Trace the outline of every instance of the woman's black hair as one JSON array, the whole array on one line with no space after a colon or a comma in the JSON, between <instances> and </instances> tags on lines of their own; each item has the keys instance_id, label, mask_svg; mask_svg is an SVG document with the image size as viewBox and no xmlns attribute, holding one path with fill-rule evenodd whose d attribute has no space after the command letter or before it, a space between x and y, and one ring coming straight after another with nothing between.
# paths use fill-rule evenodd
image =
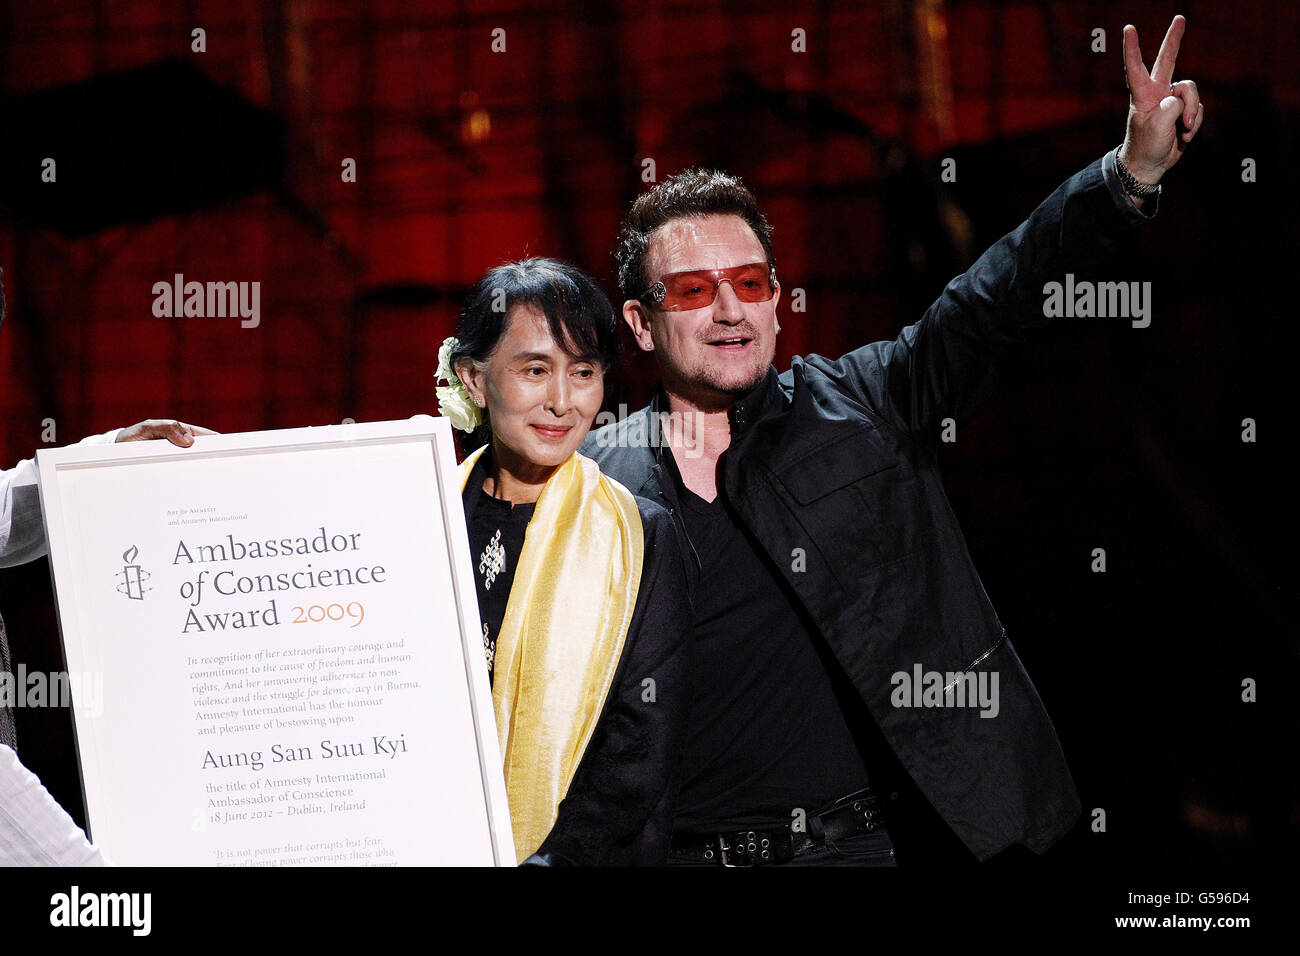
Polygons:
<instances>
[{"instance_id":1,"label":"woman's black hair","mask_svg":"<svg viewBox=\"0 0 1300 956\"><path fill-rule=\"evenodd\" d=\"M594 278L572 264L552 258L531 258L496 266L480 278L461 313L456 332L458 344L451 356L451 365L465 358L485 363L503 334L508 315L516 305L531 304L543 312L555 343L571 357L599 362L606 373L617 361L619 346L616 318L611 303ZM486 419L463 443L469 449L490 441L491 431Z\"/></svg>"}]
</instances>

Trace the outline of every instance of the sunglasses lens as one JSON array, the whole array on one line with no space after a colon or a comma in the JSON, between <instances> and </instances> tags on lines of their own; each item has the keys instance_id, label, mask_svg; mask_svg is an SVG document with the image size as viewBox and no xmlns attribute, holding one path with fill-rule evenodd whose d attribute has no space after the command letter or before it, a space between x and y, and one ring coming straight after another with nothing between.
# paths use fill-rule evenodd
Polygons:
<instances>
[{"instance_id":1,"label":"sunglasses lens","mask_svg":"<svg viewBox=\"0 0 1300 956\"><path fill-rule=\"evenodd\" d=\"M662 308L672 311L702 308L712 304L721 281L729 281L738 299L744 302L758 302L771 300L773 293L768 263L759 262L722 270L686 272L667 275L662 279L666 292Z\"/></svg>"},{"instance_id":2,"label":"sunglasses lens","mask_svg":"<svg viewBox=\"0 0 1300 956\"><path fill-rule=\"evenodd\" d=\"M772 298L773 291L770 281L770 272L766 263L756 263L729 270L737 274L731 277L733 289L740 300L746 302L755 302L766 301Z\"/></svg>"},{"instance_id":3,"label":"sunglasses lens","mask_svg":"<svg viewBox=\"0 0 1300 956\"><path fill-rule=\"evenodd\" d=\"M664 303L664 307L685 310L705 307L713 301L716 287L709 272L695 272L693 273L682 273L665 277L664 281L667 293Z\"/></svg>"}]
</instances>

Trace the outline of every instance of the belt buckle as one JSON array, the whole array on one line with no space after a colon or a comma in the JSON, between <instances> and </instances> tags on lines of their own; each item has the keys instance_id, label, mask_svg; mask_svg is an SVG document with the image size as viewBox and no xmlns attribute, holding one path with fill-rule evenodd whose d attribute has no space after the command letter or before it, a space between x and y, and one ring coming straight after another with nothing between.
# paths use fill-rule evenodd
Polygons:
<instances>
[{"instance_id":1,"label":"belt buckle","mask_svg":"<svg viewBox=\"0 0 1300 956\"><path fill-rule=\"evenodd\" d=\"M718 846L719 860L719 864L725 868L738 868L739 864L731 862L729 858L729 853L730 847L724 834L717 834L716 841Z\"/></svg>"}]
</instances>

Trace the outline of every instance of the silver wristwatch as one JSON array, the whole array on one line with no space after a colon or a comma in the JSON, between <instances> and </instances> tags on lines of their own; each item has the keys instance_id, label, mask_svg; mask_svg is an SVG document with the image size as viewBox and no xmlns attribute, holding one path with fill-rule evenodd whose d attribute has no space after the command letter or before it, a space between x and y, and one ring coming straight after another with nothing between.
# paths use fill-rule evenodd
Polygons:
<instances>
[{"instance_id":1,"label":"silver wristwatch","mask_svg":"<svg viewBox=\"0 0 1300 956\"><path fill-rule=\"evenodd\" d=\"M1158 195L1160 191L1160 184L1144 184L1138 181L1126 168L1120 160L1117 152L1115 157L1116 167L1120 179L1126 191L1131 195L1143 199Z\"/></svg>"}]
</instances>

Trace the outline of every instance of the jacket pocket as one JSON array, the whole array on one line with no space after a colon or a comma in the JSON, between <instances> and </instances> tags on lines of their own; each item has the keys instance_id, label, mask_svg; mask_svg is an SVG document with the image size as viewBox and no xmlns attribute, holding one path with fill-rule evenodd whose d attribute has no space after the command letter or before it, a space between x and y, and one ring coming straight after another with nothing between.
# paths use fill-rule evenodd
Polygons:
<instances>
[{"instance_id":1,"label":"jacket pocket","mask_svg":"<svg viewBox=\"0 0 1300 956\"><path fill-rule=\"evenodd\" d=\"M776 472L776 477L799 504L808 505L857 481L898 468L898 460L887 455L877 442L871 440L870 433L864 431L846 436L818 449L803 459Z\"/></svg>"},{"instance_id":2,"label":"jacket pocket","mask_svg":"<svg viewBox=\"0 0 1300 956\"><path fill-rule=\"evenodd\" d=\"M814 546L842 588L854 594L879 587L878 569L904 558L919 546L917 501L918 491L910 466L876 429L862 428L809 452L802 460L773 473L773 482L798 524L797 536L785 548Z\"/></svg>"}]
</instances>

